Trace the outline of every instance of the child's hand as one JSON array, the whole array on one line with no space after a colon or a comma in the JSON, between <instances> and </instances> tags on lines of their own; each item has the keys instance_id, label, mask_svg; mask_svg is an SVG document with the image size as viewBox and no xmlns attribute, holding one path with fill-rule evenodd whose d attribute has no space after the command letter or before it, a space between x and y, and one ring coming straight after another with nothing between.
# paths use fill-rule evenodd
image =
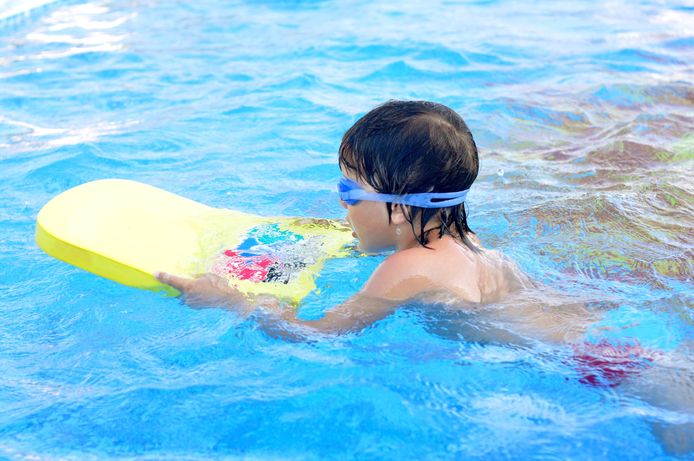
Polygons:
<instances>
[{"instance_id":1,"label":"child's hand","mask_svg":"<svg viewBox=\"0 0 694 461\"><path fill-rule=\"evenodd\" d=\"M206 307L227 307L242 308L247 306L247 300L243 294L237 289L230 287L227 280L215 274L208 273L193 279L177 276L163 272L156 272L154 275L159 281L172 287L181 292L184 302L190 306L199 308Z\"/></svg>"}]
</instances>

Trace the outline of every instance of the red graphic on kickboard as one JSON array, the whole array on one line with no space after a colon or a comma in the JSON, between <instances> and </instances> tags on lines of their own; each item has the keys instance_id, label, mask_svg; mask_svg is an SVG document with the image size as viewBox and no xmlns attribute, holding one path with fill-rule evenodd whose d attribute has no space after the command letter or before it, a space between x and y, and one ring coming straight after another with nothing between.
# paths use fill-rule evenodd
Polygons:
<instances>
[{"instance_id":1,"label":"red graphic on kickboard","mask_svg":"<svg viewBox=\"0 0 694 461\"><path fill-rule=\"evenodd\" d=\"M240 280L248 280L254 282L262 282L266 280L270 267L279 261L267 255L247 256L243 256L236 251L232 250L227 250L223 252L225 257L220 271L225 275L232 276Z\"/></svg>"}]
</instances>

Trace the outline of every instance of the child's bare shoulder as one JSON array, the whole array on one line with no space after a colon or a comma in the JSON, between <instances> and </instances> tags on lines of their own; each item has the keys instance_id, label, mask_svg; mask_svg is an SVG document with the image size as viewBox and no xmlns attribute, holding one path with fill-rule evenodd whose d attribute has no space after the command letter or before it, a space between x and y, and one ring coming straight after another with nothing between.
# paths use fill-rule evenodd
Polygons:
<instances>
[{"instance_id":1,"label":"child's bare shoulder","mask_svg":"<svg viewBox=\"0 0 694 461\"><path fill-rule=\"evenodd\" d=\"M447 291L461 295L467 300L475 300L478 296L475 288L461 286L460 280L473 281L477 279L475 272L476 268L472 262L457 252L455 247L442 246L437 244L429 248L417 247L399 251L389 256L374 272L362 290L372 296L401 301L414 298L426 293L434 291Z\"/></svg>"},{"instance_id":2,"label":"child's bare shoulder","mask_svg":"<svg viewBox=\"0 0 694 461\"><path fill-rule=\"evenodd\" d=\"M480 246L476 252L451 238L444 238L431 243L430 248L417 247L397 252L387 258L377 269L364 287L364 292L372 296L399 301L415 298L433 292L448 292L459 300L476 303L485 302L494 302L504 298L510 293L530 284L529 280L513 262L497 251L484 249Z\"/></svg>"}]
</instances>

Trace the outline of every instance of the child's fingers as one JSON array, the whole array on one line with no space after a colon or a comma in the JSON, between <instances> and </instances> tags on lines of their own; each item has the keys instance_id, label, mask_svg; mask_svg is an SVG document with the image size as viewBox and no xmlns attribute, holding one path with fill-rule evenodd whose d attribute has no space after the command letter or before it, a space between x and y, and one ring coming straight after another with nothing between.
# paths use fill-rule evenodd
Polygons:
<instances>
[{"instance_id":1,"label":"child's fingers","mask_svg":"<svg viewBox=\"0 0 694 461\"><path fill-rule=\"evenodd\" d=\"M187 292L194 280L177 276L163 272L156 272L154 275L159 281L163 283L171 286L182 292Z\"/></svg>"}]
</instances>

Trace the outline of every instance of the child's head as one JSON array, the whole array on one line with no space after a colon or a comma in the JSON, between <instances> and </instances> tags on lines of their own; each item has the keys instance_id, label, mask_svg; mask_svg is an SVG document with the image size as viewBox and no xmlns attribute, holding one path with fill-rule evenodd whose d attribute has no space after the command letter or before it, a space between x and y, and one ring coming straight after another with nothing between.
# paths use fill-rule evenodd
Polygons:
<instances>
[{"instance_id":1,"label":"child's head","mask_svg":"<svg viewBox=\"0 0 694 461\"><path fill-rule=\"evenodd\" d=\"M339 163L342 170L362 180L380 193L398 195L429 192L456 192L469 189L476 178L479 168L477 149L471 133L462 118L455 112L444 105L425 101L390 101L373 109L357 121L344 135L339 150ZM419 242L425 246L429 241L430 222L441 223L436 228L440 237L446 234L457 235L468 247L473 247L467 236L471 231L467 224L464 203L442 208L422 208L414 206L405 206L406 218ZM392 208L391 203L386 203L389 220Z\"/></svg>"}]
</instances>

